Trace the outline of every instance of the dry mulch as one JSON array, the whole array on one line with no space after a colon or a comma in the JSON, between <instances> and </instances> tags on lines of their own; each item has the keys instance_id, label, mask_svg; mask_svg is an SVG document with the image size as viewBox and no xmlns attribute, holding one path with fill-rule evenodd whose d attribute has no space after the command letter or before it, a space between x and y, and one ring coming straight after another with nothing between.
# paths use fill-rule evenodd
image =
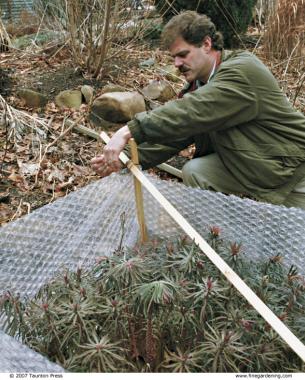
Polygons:
<instances>
[{"instance_id":1,"label":"dry mulch","mask_svg":"<svg viewBox=\"0 0 305 380\"><path fill-rule=\"evenodd\" d=\"M90 159L101 151L102 144L93 139L71 131L63 137L45 153L47 145L63 134L66 128L63 121L67 118L75 120L84 115L81 124L88 126L87 119L89 110L87 105L83 105L80 110L58 109L54 103L54 99L58 92L68 89L74 89L86 84L92 85L95 89L97 96L104 85L108 83L118 84L129 90L140 89L158 76L153 70L140 68L138 63L153 56L161 62L161 56L157 57L158 53L143 49L137 49L126 52L126 56L110 63L102 79L93 79L73 67L68 49L62 49L58 55L52 58L46 58L44 54L35 54L19 51L0 53L0 61L3 72L7 73L0 88L0 93L11 107L28 112L34 116L44 118L49 125L46 139L37 139L30 130L24 134L21 140L7 138L8 132L4 127L0 127L0 225L3 225L27 213L98 179L90 167ZM49 101L45 109L28 109L16 95L19 88L31 88L47 95ZM116 126L108 131L109 135L121 125ZM168 174L162 176L166 178L172 177ZM37 165L39 165L39 173L37 173Z\"/></svg>"}]
</instances>

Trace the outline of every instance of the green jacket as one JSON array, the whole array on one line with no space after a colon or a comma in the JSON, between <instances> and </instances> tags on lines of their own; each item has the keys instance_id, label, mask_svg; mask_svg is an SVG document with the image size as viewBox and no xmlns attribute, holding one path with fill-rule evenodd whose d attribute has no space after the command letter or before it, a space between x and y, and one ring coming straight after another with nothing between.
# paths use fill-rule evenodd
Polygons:
<instances>
[{"instance_id":1,"label":"green jacket","mask_svg":"<svg viewBox=\"0 0 305 380\"><path fill-rule=\"evenodd\" d=\"M227 169L248 191L248 195L274 203L281 203L297 184L305 175L305 117L294 109L280 89L276 80L267 68L257 57L246 51L223 53L222 62L208 83L192 92L185 94L183 98L171 101L153 111L137 114L134 120L128 123L132 135L140 146L140 163L144 169L163 162L190 144L195 143L197 157L213 152L217 153Z\"/></svg>"}]
</instances>

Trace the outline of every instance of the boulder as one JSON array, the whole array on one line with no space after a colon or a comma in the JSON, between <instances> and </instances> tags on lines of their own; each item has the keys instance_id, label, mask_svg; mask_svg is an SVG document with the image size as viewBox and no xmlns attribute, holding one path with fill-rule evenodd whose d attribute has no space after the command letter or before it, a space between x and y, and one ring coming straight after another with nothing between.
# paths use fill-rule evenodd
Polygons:
<instances>
[{"instance_id":1,"label":"boulder","mask_svg":"<svg viewBox=\"0 0 305 380\"><path fill-rule=\"evenodd\" d=\"M102 88L101 94L103 94L113 92L125 92L125 88L119 85L114 84L110 83L106 85Z\"/></svg>"},{"instance_id":2,"label":"boulder","mask_svg":"<svg viewBox=\"0 0 305 380\"><path fill-rule=\"evenodd\" d=\"M29 89L24 88L26 89L21 89L17 90L17 94L24 102L26 106L34 108L41 108L45 106L48 100L46 96L36 91Z\"/></svg>"},{"instance_id":3,"label":"boulder","mask_svg":"<svg viewBox=\"0 0 305 380\"><path fill-rule=\"evenodd\" d=\"M89 104L90 104L93 99L94 93L94 88L91 86L87 85L83 85L81 88L81 92L84 98L86 103Z\"/></svg>"},{"instance_id":4,"label":"boulder","mask_svg":"<svg viewBox=\"0 0 305 380\"><path fill-rule=\"evenodd\" d=\"M142 68L151 67L155 65L155 60L154 58L150 58L146 60L139 63L139 66Z\"/></svg>"},{"instance_id":5,"label":"boulder","mask_svg":"<svg viewBox=\"0 0 305 380\"><path fill-rule=\"evenodd\" d=\"M173 82L177 82L181 81L179 68L177 68L173 65L166 65L166 66L158 68L158 71L167 79Z\"/></svg>"},{"instance_id":6,"label":"boulder","mask_svg":"<svg viewBox=\"0 0 305 380\"><path fill-rule=\"evenodd\" d=\"M171 99L176 95L174 90L170 84L166 81L162 80L161 81L155 80L148 85L143 88L142 93L147 100L157 100L161 102L165 102Z\"/></svg>"},{"instance_id":7,"label":"boulder","mask_svg":"<svg viewBox=\"0 0 305 380\"><path fill-rule=\"evenodd\" d=\"M81 91L77 90L65 90L61 92L56 96L55 101L56 105L61 108L73 108L77 109L81 107L82 101L82 95Z\"/></svg>"},{"instance_id":8,"label":"boulder","mask_svg":"<svg viewBox=\"0 0 305 380\"><path fill-rule=\"evenodd\" d=\"M124 123L130 121L134 117L136 113L142 112L146 110L145 106L145 102L143 96L136 92L115 92L111 93L106 93L100 96L94 101L91 109L91 113L90 118L98 120L99 118L113 123Z\"/></svg>"}]
</instances>

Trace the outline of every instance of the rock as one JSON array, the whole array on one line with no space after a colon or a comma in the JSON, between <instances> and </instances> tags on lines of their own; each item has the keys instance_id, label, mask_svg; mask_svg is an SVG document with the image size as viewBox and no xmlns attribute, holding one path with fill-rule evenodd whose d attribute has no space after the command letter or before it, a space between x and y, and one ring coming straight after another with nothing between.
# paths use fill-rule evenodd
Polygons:
<instances>
[{"instance_id":1,"label":"rock","mask_svg":"<svg viewBox=\"0 0 305 380\"><path fill-rule=\"evenodd\" d=\"M159 16L159 14L155 7L156 6L150 5L146 6L145 7L145 11L144 16L146 19L150 18L154 18Z\"/></svg>"},{"instance_id":2,"label":"rock","mask_svg":"<svg viewBox=\"0 0 305 380\"><path fill-rule=\"evenodd\" d=\"M178 82L181 80L180 76L180 72L178 68L177 68L173 65L169 65L162 67L158 68L158 71L167 79L173 82Z\"/></svg>"},{"instance_id":3,"label":"rock","mask_svg":"<svg viewBox=\"0 0 305 380\"><path fill-rule=\"evenodd\" d=\"M63 44L66 39L66 32L53 31L49 30L50 31L41 32L37 35L36 30L33 34L33 26L29 25L29 26L22 25L23 36L19 37L13 38L12 43L13 46L18 49L23 49L32 45L35 43L35 45L43 45L49 42Z\"/></svg>"},{"instance_id":4,"label":"rock","mask_svg":"<svg viewBox=\"0 0 305 380\"><path fill-rule=\"evenodd\" d=\"M94 94L94 88L91 86L87 85L83 85L81 88L81 92L84 98L86 103L89 104L90 104L93 98Z\"/></svg>"},{"instance_id":5,"label":"rock","mask_svg":"<svg viewBox=\"0 0 305 380\"><path fill-rule=\"evenodd\" d=\"M170 84L166 81L163 80L159 81L155 80L150 83L150 84L143 88L142 92L144 96L145 97L149 100L157 100L161 102L165 102L171 99L176 95L175 92Z\"/></svg>"},{"instance_id":6,"label":"rock","mask_svg":"<svg viewBox=\"0 0 305 380\"><path fill-rule=\"evenodd\" d=\"M95 126L100 128L105 131L112 130L116 127L118 126L116 125L118 124L107 121L100 116L98 114L95 109L91 110L91 111L89 115L89 121L93 123Z\"/></svg>"},{"instance_id":7,"label":"rock","mask_svg":"<svg viewBox=\"0 0 305 380\"><path fill-rule=\"evenodd\" d=\"M17 94L24 102L26 106L36 108L41 108L45 106L48 100L46 96L36 91L29 89L19 89L18 91L17 89Z\"/></svg>"},{"instance_id":8,"label":"rock","mask_svg":"<svg viewBox=\"0 0 305 380\"><path fill-rule=\"evenodd\" d=\"M17 160L18 165L20 170L20 172L22 175L23 176L32 176L37 175L40 169L40 164L34 163L24 163L19 160Z\"/></svg>"},{"instance_id":9,"label":"rock","mask_svg":"<svg viewBox=\"0 0 305 380\"><path fill-rule=\"evenodd\" d=\"M125 88L119 85L114 84L110 83L106 85L102 88L101 94L103 94L111 92L125 92Z\"/></svg>"},{"instance_id":10,"label":"rock","mask_svg":"<svg viewBox=\"0 0 305 380\"><path fill-rule=\"evenodd\" d=\"M77 90L65 90L61 92L56 96L55 101L56 105L62 108L73 108L77 109L81 107L82 101L82 95L81 91Z\"/></svg>"},{"instance_id":11,"label":"rock","mask_svg":"<svg viewBox=\"0 0 305 380\"><path fill-rule=\"evenodd\" d=\"M146 60L139 63L139 66L143 68L148 67L150 67L154 65L155 64L155 60L154 58L150 58Z\"/></svg>"},{"instance_id":12,"label":"rock","mask_svg":"<svg viewBox=\"0 0 305 380\"><path fill-rule=\"evenodd\" d=\"M153 110L159 107L160 107L160 103L158 101L154 101L152 100L147 102L147 107L149 110Z\"/></svg>"},{"instance_id":13,"label":"rock","mask_svg":"<svg viewBox=\"0 0 305 380\"><path fill-rule=\"evenodd\" d=\"M142 112L146 110L145 106L145 102L143 96L136 92L115 92L111 93L106 93L100 96L94 101L92 106L90 118L94 118L97 120L100 118L113 123L124 123L130 121L134 117L136 113Z\"/></svg>"}]
</instances>

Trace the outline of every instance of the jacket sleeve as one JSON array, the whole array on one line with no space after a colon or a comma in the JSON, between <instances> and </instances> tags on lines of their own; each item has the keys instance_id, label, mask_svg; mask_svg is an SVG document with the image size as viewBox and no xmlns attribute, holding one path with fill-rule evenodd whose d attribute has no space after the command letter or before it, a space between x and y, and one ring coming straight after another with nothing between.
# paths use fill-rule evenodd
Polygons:
<instances>
[{"instance_id":1,"label":"jacket sleeve","mask_svg":"<svg viewBox=\"0 0 305 380\"><path fill-rule=\"evenodd\" d=\"M246 73L246 68L234 67L223 67L209 83L192 92L187 94L181 99L171 101L153 111L137 114L134 120L128 123L132 135L138 143L147 142L156 143L162 140L164 144L175 139L188 138L202 134L224 130L228 128L241 125L254 118L258 112L258 100L255 92Z\"/></svg>"},{"instance_id":2,"label":"jacket sleeve","mask_svg":"<svg viewBox=\"0 0 305 380\"><path fill-rule=\"evenodd\" d=\"M192 138L186 139L174 141L165 145L159 144L141 143L138 147L139 160L140 164L144 170L153 167L166 161L173 156L190 145L194 142ZM127 145L124 151L130 158L130 153L128 145Z\"/></svg>"}]
</instances>

